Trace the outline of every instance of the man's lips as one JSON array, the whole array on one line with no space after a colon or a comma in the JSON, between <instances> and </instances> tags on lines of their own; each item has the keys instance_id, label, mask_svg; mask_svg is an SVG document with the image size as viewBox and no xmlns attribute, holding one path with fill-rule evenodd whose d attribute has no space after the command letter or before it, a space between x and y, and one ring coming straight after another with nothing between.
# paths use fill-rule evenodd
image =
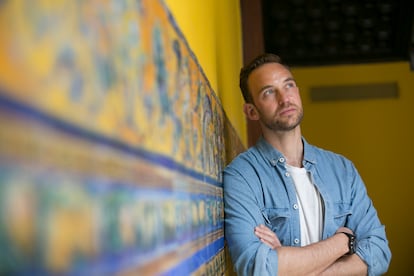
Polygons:
<instances>
[{"instance_id":1,"label":"man's lips","mask_svg":"<svg viewBox=\"0 0 414 276\"><path fill-rule=\"evenodd\" d=\"M278 114L283 115L287 115L293 112L295 112L295 108L293 107L291 107L289 108L284 109Z\"/></svg>"}]
</instances>

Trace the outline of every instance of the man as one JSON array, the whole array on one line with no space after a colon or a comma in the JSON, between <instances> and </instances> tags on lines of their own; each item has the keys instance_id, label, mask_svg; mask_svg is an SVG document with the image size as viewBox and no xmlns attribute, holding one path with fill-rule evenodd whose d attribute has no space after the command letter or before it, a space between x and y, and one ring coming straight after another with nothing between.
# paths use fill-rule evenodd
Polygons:
<instances>
[{"instance_id":1,"label":"man","mask_svg":"<svg viewBox=\"0 0 414 276\"><path fill-rule=\"evenodd\" d=\"M302 137L300 125L303 117L303 110L298 87L289 69L282 64L278 55L265 54L258 57L240 71L240 87L245 100L243 110L248 119L258 121L262 131L262 135L257 144L235 158L224 171L225 235L236 272L240 275L379 275L387 271L391 257L384 227L381 223L359 175L353 164L343 156L312 146Z\"/></svg>"}]
</instances>

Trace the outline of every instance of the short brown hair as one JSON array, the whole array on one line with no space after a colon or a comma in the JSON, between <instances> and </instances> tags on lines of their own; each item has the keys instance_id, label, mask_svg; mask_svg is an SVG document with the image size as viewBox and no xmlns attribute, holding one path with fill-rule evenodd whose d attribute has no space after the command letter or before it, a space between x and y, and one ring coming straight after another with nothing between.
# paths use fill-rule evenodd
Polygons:
<instances>
[{"instance_id":1,"label":"short brown hair","mask_svg":"<svg viewBox=\"0 0 414 276\"><path fill-rule=\"evenodd\" d=\"M283 65L280 57L274 54L269 53L265 53L260 55L255 58L249 63L241 69L240 74L240 78L239 85L244 99L246 103L253 103L252 95L251 94L248 88L247 80L252 71L257 68L264 64L269 63L278 63Z\"/></svg>"}]
</instances>

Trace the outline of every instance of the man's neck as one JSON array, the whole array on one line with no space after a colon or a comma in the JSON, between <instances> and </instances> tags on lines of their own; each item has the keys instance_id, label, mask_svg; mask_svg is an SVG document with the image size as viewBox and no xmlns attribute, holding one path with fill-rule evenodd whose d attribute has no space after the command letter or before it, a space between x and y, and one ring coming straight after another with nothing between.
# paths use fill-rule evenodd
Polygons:
<instances>
[{"instance_id":1,"label":"man's neck","mask_svg":"<svg viewBox=\"0 0 414 276\"><path fill-rule=\"evenodd\" d=\"M273 131L263 132L264 139L285 156L287 164L297 167L302 167L303 153L304 152L302 139L300 127L299 126L293 130L289 131L279 131L277 132Z\"/></svg>"}]
</instances>

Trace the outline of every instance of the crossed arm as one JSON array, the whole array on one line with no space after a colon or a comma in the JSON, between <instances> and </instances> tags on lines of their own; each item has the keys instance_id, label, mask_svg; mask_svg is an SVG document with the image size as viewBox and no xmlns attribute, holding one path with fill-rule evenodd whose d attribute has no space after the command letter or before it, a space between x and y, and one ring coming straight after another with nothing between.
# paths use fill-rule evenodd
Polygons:
<instances>
[{"instance_id":1,"label":"crossed arm","mask_svg":"<svg viewBox=\"0 0 414 276\"><path fill-rule=\"evenodd\" d=\"M259 225L254 230L256 235L262 242L278 252L279 264L278 271L278 275L367 275L367 266L356 254L343 256L348 252L348 236L338 233L325 240L302 247L298 247L282 246L276 234L270 229L263 225ZM337 231L346 231L352 233L350 229L343 227Z\"/></svg>"}]
</instances>

